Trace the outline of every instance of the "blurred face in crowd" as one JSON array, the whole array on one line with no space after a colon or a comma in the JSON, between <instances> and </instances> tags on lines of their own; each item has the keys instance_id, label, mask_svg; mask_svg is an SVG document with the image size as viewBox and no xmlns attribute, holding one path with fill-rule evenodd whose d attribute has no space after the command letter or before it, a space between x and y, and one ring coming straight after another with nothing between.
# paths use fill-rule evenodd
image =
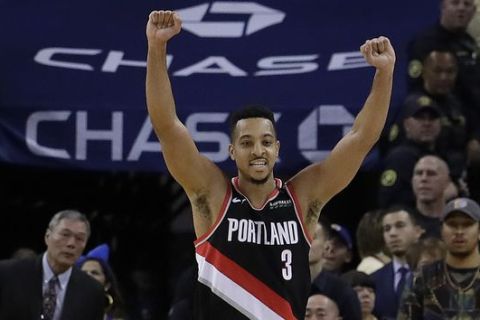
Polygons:
<instances>
[{"instance_id":1,"label":"blurred face in crowd","mask_svg":"<svg viewBox=\"0 0 480 320\"><path fill-rule=\"evenodd\" d=\"M390 252L395 256L403 257L410 245L417 241L421 233L420 228L413 223L409 215L406 211L400 210L402 211L391 212L384 215L382 222L383 232L385 243Z\"/></svg>"},{"instance_id":2,"label":"blurred face in crowd","mask_svg":"<svg viewBox=\"0 0 480 320\"><path fill-rule=\"evenodd\" d=\"M98 261L94 260L88 260L81 265L81 270L85 272L99 282L102 286L106 286L106 276L104 271L101 265Z\"/></svg>"},{"instance_id":3,"label":"blurred face in crowd","mask_svg":"<svg viewBox=\"0 0 480 320\"><path fill-rule=\"evenodd\" d=\"M339 311L336 303L327 297L319 294L311 295L308 300L306 309L305 320L338 320L342 318L339 315Z\"/></svg>"},{"instance_id":4,"label":"blurred face in crowd","mask_svg":"<svg viewBox=\"0 0 480 320\"><path fill-rule=\"evenodd\" d=\"M47 229L45 240L47 247L47 259L52 270L57 274L65 271L73 265L78 260L86 245L88 236L86 224L82 221L78 220L65 218L65 219L60 220L58 224L52 228Z\"/></svg>"},{"instance_id":5,"label":"blurred face in crowd","mask_svg":"<svg viewBox=\"0 0 480 320\"><path fill-rule=\"evenodd\" d=\"M369 287L363 286L356 286L353 288L357 294L358 297L361 305L362 315L369 315L372 313L375 303L375 293L374 289Z\"/></svg>"},{"instance_id":6,"label":"blurred face in crowd","mask_svg":"<svg viewBox=\"0 0 480 320\"><path fill-rule=\"evenodd\" d=\"M435 156L423 156L415 165L412 178L412 187L417 200L421 202L428 203L440 200L444 201L444 192L450 182L449 171L447 164L441 159Z\"/></svg>"},{"instance_id":7,"label":"blurred face in crowd","mask_svg":"<svg viewBox=\"0 0 480 320\"><path fill-rule=\"evenodd\" d=\"M331 238L326 241L325 245L325 249L323 255L323 268L328 271L341 271L343 265L350 262L352 258L351 252L343 241L337 236L333 235Z\"/></svg>"},{"instance_id":8,"label":"blurred face in crowd","mask_svg":"<svg viewBox=\"0 0 480 320\"><path fill-rule=\"evenodd\" d=\"M310 249L309 254L309 264L312 265L318 263L322 260L323 252L324 254L325 243L327 236L323 227L321 224L317 223L315 229Z\"/></svg>"},{"instance_id":9,"label":"blurred face in crowd","mask_svg":"<svg viewBox=\"0 0 480 320\"><path fill-rule=\"evenodd\" d=\"M477 250L478 250L478 242L480 238L479 223L464 213L458 212L453 212L447 216L442 225L442 237L446 245L448 253L456 257L460 258L469 256Z\"/></svg>"},{"instance_id":10,"label":"blurred face in crowd","mask_svg":"<svg viewBox=\"0 0 480 320\"><path fill-rule=\"evenodd\" d=\"M417 143L424 144L433 144L437 139L440 133L441 129L441 123L439 115L426 110L424 111L419 111L413 116L404 119L403 123L406 135L410 139Z\"/></svg>"},{"instance_id":11,"label":"blurred face in crowd","mask_svg":"<svg viewBox=\"0 0 480 320\"><path fill-rule=\"evenodd\" d=\"M440 250L439 251L434 253L430 253L426 252L422 253L419 259L417 266L417 270L420 270L425 266L443 258L443 257Z\"/></svg>"},{"instance_id":12,"label":"blurred face in crowd","mask_svg":"<svg viewBox=\"0 0 480 320\"><path fill-rule=\"evenodd\" d=\"M263 118L246 118L238 121L236 125L229 151L231 159L235 161L239 172L239 176L255 184L263 184L273 177L273 168L278 157L280 144L276 137L275 130L270 120Z\"/></svg>"},{"instance_id":13,"label":"blurred face in crowd","mask_svg":"<svg viewBox=\"0 0 480 320\"><path fill-rule=\"evenodd\" d=\"M423 66L422 77L426 91L433 95L439 96L443 96L451 93L454 88L458 71L456 59L452 53L446 52L432 51L425 60Z\"/></svg>"},{"instance_id":14,"label":"blurred face in crowd","mask_svg":"<svg viewBox=\"0 0 480 320\"><path fill-rule=\"evenodd\" d=\"M475 0L443 0L441 6L441 19L440 17L441 25L444 26L447 30L454 31L461 30L465 30L473 17L476 11Z\"/></svg>"}]
</instances>

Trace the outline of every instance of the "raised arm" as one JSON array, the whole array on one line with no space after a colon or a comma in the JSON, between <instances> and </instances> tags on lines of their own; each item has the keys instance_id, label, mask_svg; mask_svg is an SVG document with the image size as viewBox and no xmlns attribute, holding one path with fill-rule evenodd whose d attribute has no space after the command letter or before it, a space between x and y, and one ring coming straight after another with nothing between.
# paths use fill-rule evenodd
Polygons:
<instances>
[{"instance_id":1,"label":"raised arm","mask_svg":"<svg viewBox=\"0 0 480 320\"><path fill-rule=\"evenodd\" d=\"M169 171L185 190L191 201L195 201L196 197L205 196L205 192L218 192L222 198L226 190L226 184L224 176L218 167L204 156L200 154L193 140L185 126L181 123L177 116L170 81L168 75L166 61L166 52L167 42L181 31L181 21L179 16L171 11L154 11L150 14L146 29L148 43L147 72L146 81L146 94L148 111L155 131L159 139L165 161Z\"/></svg>"},{"instance_id":2,"label":"raised arm","mask_svg":"<svg viewBox=\"0 0 480 320\"><path fill-rule=\"evenodd\" d=\"M368 152L378 140L385 123L391 96L393 74L395 59L395 54L389 40L385 37L379 37L365 42L360 49L367 62L376 68L371 91L362 109L357 116L351 130L339 141L330 154L323 162L310 165L297 174L291 181L302 206L304 216L308 225L316 224L321 207L332 197L347 186L356 174Z\"/></svg>"}]
</instances>

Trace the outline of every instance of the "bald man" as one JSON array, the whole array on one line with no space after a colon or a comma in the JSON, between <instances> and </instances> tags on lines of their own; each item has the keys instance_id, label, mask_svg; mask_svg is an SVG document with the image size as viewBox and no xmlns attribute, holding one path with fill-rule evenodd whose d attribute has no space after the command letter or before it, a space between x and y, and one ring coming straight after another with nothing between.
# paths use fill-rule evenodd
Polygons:
<instances>
[{"instance_id":1,"label":"bald man","mask_svg":"<svg viewBox=\"0 0 480 320\"><path fill-rule=\"evenodd\" d=\"M415 165L412 178L412 187L416 201L416 207L414 213L415 219L424 231L423 237L431 237L440 238L441 223L440 218L446 203L446 196L450 197L451 191L453 187L455 194L455 187L451 181L449 168L446 162L438 156L432 155L428 155L420 158Z\"/></svg>"}]
</instances>

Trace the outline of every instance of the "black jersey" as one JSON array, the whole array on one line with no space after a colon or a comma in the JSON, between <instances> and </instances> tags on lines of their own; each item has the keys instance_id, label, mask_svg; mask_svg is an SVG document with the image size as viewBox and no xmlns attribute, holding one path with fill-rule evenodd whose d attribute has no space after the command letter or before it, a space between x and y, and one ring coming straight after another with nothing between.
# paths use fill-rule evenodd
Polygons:
<instances>
[{"instance_id":1,"label":"black jersey","mask_svg":"<svg viewBox=\"0 0 480 320\"><path fill-rule=\"evenodd\" d=\"M259 319L263 320L282 319L304 319L305 310L311 283L310 278L308 255L311 241L306 231L299 206L291 187L276 179L276 189L272 192L263 206L259 209L253 208L248 199L238 189L238 178L234 178L228 188L221 211L215 223L207 233L195 241L199 283L195 299L195 319Z\"/></svg>"}]
</instances>

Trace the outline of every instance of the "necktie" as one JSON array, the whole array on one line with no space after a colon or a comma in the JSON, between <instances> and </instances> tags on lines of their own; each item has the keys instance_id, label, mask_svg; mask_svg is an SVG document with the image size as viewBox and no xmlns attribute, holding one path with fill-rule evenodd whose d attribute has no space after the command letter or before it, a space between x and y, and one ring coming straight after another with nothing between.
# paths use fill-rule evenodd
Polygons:
<instances>
[{"instance_id":1,"label":"necktie","mask_svg":"<svg viewBox=\"0 0 480 320\"><path fill-rule=\"evenodd\" d=\"M56 304L57 292L56 287L58 282L58 278L55 274L49 281L46 289L43 296L43 302L42 319L47 320L52 320L56 308Z\"/></svg>"},{"instance_id":2,"label":"necktie","mask_svg":"<svg viewBox=\"0 0 480 320\"><path fill-rule=\"evenodd\" d=\"M401 296L406 284L407 278L408 269L404 267L402 267L396 272L400 273L400 279L397 286L396 293L398 301L400 302Z\"/></svg>"}]
</instances>

